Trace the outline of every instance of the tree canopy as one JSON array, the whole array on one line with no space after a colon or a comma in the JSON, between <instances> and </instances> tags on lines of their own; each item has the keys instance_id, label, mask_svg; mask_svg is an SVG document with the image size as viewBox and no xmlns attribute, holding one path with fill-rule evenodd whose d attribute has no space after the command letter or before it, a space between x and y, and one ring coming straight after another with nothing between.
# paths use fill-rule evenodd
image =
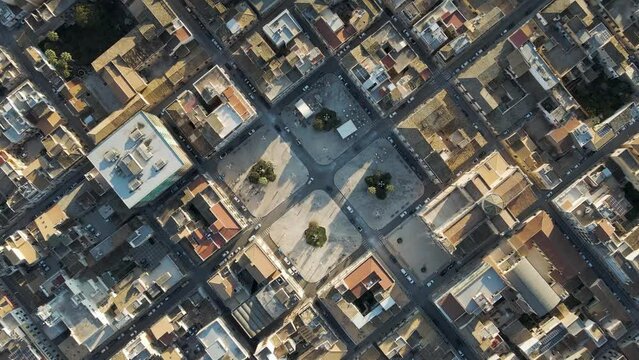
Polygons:
<instances>
[{"instance_id":1,"label":"tree canopy","mask_svg":"<svg viewBox=\"0 0 639 360\"><path fill-rule=\"evenodd\" d=\"M392 177L390 173L385 173L377 172L372 175L366 177L365 182L368 188L368 192L376 196L377 198L382 200L386 198L388 193L394 191L394 185L391 184Z\"/></svg>"},{"instance_id":2,"label":"tree canopy","mask_svg":"<svg viewBox=\"0 0 639 360\"><path fill-rule=\"evenodd\" d=\"M304 233L306 243L314 247L322 247L327 241L327 236L325 227L320 226L315 222L310 222L308 227Z\"/></svg>"},{"instance_id":3,"label":"tree canopy","mask_svg":"<svg viewBox=\"0 0 639 360\"><path fill-rule=\"evenodd\" d=\"M316 115L313 124L313 128L318 131L330 131L339 126L340 122L335 111L326 108L322 108Z\"/></svg>"},{"instance_id":4,"label":"tree canopy","mask_svg":"<svg viewBox=\"0 0 639 360\"><path fill-rule=\"evenodd\" d=\"M255 184L266 185L270 182L275 181L277 177L274 170L274 166L271 162L260 159L257 163L252 166L249 172L248 178L249 182Z\"/></svg>"}]
</instances>

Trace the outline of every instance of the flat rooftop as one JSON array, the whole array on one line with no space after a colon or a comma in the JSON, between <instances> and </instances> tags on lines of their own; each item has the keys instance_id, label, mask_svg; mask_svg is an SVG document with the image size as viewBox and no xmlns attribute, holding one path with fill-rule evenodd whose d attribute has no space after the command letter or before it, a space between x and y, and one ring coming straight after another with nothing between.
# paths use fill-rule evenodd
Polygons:
<instances>
[{"instance_id":1,"label":"flat rooftop","mask_svg":"<svg viewBox=\"0 0 639 360\"><path fill-rule=\"evenodd\" d=\"M131 208L149 196L168 180L174 178L177 173L191 167L191 162L157 117L143 112L138 112L120 127L100 143L88 154L88 158L125 204Z\"/></svg>"},{"instance_id":2,"label":"flat rooftop","mask_svg":"<svg viewBox=\"0 0 639 360\"><path fill-rule=\"evenodd\" d=\"M224 323L222 319L217 319L212 322L203 328L197 333L197 337L205 348L206 354L205 358L217 360L220 359L227 359L240 360L248 358L248 353L239 343L234 337Z\"/></svg>"}]
</instances>

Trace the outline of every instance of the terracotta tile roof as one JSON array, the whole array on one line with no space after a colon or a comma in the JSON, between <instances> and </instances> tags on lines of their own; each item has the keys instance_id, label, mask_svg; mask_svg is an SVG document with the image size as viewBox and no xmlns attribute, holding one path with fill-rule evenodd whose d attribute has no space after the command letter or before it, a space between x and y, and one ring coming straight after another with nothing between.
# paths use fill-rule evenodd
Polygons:
<instances>
[{"instance_id":1,"label":"terracotta tile roof","mask_svg":"<svg viewBox=\"0 0 639 360\"><path fill-rule=\"evenodd\" d=\"M456 11L441 19L447 24L452 25L456 30L464 26L464 24L466 20L463 16L459 11Z\"/></svg>"},{"instance_id":2,"label":"terracotta tile roof","mask_svg":"<svg viewBox=\"0 0 639 360\"><path fill-rule=\"evenodd\" d=\"M376 282L380 285L382 289L387 290L394 284L393 280L377 261L374 257L371 256L361 264L347 276L343 280L346 285L357 299L367 290L365 283L372 281Z\"/></svg>"},{"instance_id":3,"label":"terracotta tile roof","mask_svg":"<svg viewBox=\"0 0 639 360\"><path fill-rule=\"evenodd\" d=\"M519 29L509 37L509 39L512 45L516 48L520 48L522 45L528 41L528 36L520 29Z\"/></svg>"},{"instance_id":4,"label":"terracotta tile roof","mask_svg":"<svg viewBox=\"0 0 639 360\"><path fill-rule=\"evenodd\" d=\"M181 27L175 31L174 35L181 41L179 42L184 42L190 38L192 36L191 35L187 29L183 26Z\"/></svg>"},{"instance_id":5,"label":"terracotta tile roof","mask_svg":"<svg viewBox=\"0 0 639 360\"><path fill-rule=\"evenodd\" d=\"M594 231L595 236L599 241L606 242L612 237L614 236L615 232L614 228L607 219L603 219L598 221Z\"/></svg>"},{"instance_id":6,"label":"terracotta tile roof","mask_svg":"<svg viewBox=\"0 0 639 360\"><path fill-rule=\"evenodd\" d=\"M426 68L420 72L420 75L423 80L426 81L431 77L432 73L432 71L428 68Z\"/></svg>"},{"instance_id":7,"label":"terracotta tile roof","mask_svg":"<svg viewBox=\"0 0 639 360\"><path fill-rule=\"evenodd\" d=\"M382 58L381 61L387 70L392 68L394 67L396 62L395 61L390 54L388 54Z\"/></svg>"},{"instance_id":8,"label":"terracotta tile roof","mask_svg":"<svg viewBox=\"0 0 639 360\"><path fill-rule=\"evenodd\" d=\"M200 244L193 244L193 248L194 250L200 258L203 261L209 258L218 248L213 242L208 242L210 243Z\"/></svg>"},{"instance_id":9,"label":"terracotta tile roof","mask_svg":"<svg viewBox=\"0 0 639 360\"><path fill-rule=\"evenodd\" d=\"M344 41L338 37L336 33L334 33L330 27L323 18L319 18L315 23L316 30L325 41L333 50L340 46Z\"/></svg>"},{"instance_id":10,"label":"terracotta tile roof","mask_svg":"<svg viewBox=\"0 0 639 360\"><path fill-rule=\"evenodd\" d=\"M211 212L217 219L209 228L217 232L227 241L234 237L239 232L241 228L224 207L219 203L217 203L211 207Z\"/></svg>"},{"instance_id":11,"label":"terracotta tile roof","mask_svg":"<svg viewBox=\"0 0 639 360\"><path fill-rule=\"evenodd\" d=\"M465 311L453 295L449 293L443 298L438 303L443 312L447 315L450 320L454 322L465 314Z\"/></svg>"},{"instance_id":12,"label":"terracotta tile roof","mask_svg":"<svg viewBox=\"0 0 639 360\"><path fill-rule=\"evenodd\" d=\"M207 188L208 188L209 185L207 181L204 177L200 176L199 176L189 183L188 188L189 192L190 192L194 195L198 194Z\"/></svg>"},{"instance_id":13,"label":"terracotta tile roof","mask_svg":"<svg viewBox=\"0 0 639 360\"><path fill-rule=\"evenodd\" d=\"M530 241L534 242L550 260L559 271L564 280L569 280L577 275L582 271L586 269L586 264L567 240L563 238L561 231L557 228L550 217L546 212L540 211L530 220L526 224L521 231L514 235L511 240L516 248L526 245ZM558 281L563 279L556 279Z\"/></svg>"}]
</instances>

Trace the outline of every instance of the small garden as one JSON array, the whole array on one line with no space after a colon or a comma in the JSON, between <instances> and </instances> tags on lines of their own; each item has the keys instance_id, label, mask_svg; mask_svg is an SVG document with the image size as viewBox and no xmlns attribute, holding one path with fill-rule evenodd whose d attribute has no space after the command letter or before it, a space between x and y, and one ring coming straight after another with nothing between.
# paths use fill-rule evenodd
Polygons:
<instances>
[{"instance_id":1,"label":"small garden","mask_svg":"<svg viewBox=\"0 0 639 360\"><path fill-rule=\"evenodd\" d=\"M336 128L340 125L340 121L337 116L336 112L326 108L322 108L316 115L313 124L313 128L318 131L322 131L327 132L332 130Z\"/></svg>"},{"instance_id":2,"label":"small garden","mask_svg":"<svg viewBox=\"0 0 639 360\"><path fill-rule=\"evenodd\" d=\"M394 186L391 182L392 178L391 174L386 172L387 173L376 172L376 173L365 178L365 182L368 187L368 192L376 197L381 200L386 199L388 194L389 193L394 191Z\"/></svg>"},{"instance_id":3,"label":"small garden","mask_svg":"<svg viewBox=\"0 0 639 360\"><path fill-rule=\"evenodd\" d=\"M632 85L627 81L621 78L612 79L602 75L590 83L586 84L581 84L573 90L573 95L586 112L603 120L614 114L620 108L631 101L633 93Z\"/></svg>"},{"instance_id":4,"label":"small garden","mask_svg":"<svg viewBox=\"0 0 639 360\"><path fill-rule=\"evenodd\" d=\"M249 182L253 184L267 185L267 184L276 180L277 176L276 176L273 163L260 159L257 163L252 166L249 172L248 177Z\"/></svg>"},{"instance_id":5,"label":"small garden","mask_svg":"<svg viewBox=\"0 0 639 360\"><path fill-rule=\"evenodd\" d=\"M55 31L49 32L46 37L39 45L49 60L58 70L62 76L69 77L71 68L75 66L87 66L132 29L134 22L116 0L102 0L95 2L79 2L71 8L75 22L61 26Z\"/></svg>"},{"instance_id":6,"label":"small garden","mask_svg":"<svg viewBox=\"0 0 639 360\"><path fill-rule=\"evenodd\" d=\"M325 227L320 226L315 222L310 222L308 228L304 232L304 236L307 244L318 248L324 246L327 241L327 236Z\"/></svg>"}]
</instances>

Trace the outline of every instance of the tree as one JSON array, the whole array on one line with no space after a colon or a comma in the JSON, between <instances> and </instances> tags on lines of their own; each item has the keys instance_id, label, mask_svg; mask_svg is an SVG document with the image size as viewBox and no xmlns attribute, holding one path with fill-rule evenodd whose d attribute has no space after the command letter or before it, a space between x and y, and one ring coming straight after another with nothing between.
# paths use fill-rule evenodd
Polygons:
<instances>
[{"instance_id":1,"label":"tree","mask_svg":"<svg viewBox=\"0 0 639 360\"><path fill-rule=\"evenodd\" d=\"M63 62L69 63L73 61L73 59L72 55L68 52L62 52L60 55L60 61L65 61Z\"/></svg>"},{"instance_id":2,"label":"tree","mask_svg":"<svg viewBox=\"0 0 639 360\"><path fill-rule=\"evenodd\" d=\"M97 22L99 17L97 13L96 8L94 4L86 3L81 3L74 6L74 14L75 20L78 25L82 27L89 27L94 26Z\"/></svg>"},{"instance_id":3,"label":"tree","mask_svg":"<svg viewBox=\"0 0 639 360\"><path fill-rule=\"evenodd\" d=\"M50 49L47 49L44 54L45 54L45 56L49 62L50 63L55 66L56 62L57 64L58 59L57 55L54 50Z\"/></svg>"},{"instance_id":4,"label":"tree","mask_svg":"<svg viewBox=\"0 0 639 360\"><path fill-rule=\"evenodd\" d=\"M391 184L392 177L390 173L385 173L377 172L372 175L365 177L365 182L368 187L368 191L379 199L385 199L388 193L394 191L394 185Z\"/></svg>"},{"instance_id":5,"label":"tree","mask_svg":"<svg viewBox=\"0 0 639 360\"><path fill-rule=\"evenodd\" d=\"M326 108L322 108L317 114L313 122L313 128L318 131L330 131L337 127L340 123L339 119L335 111Z\"/></svg>"},{"instance_id":6,"label":"tree","mask_svg":"<svg viewBox=\"0 0 639 360\"><path fill-rule=\"evenodd\" d=\"M248 181L254 184L266 185L270 182L274 182L277 177L274 170L274 165L270 162L260 159L257 163L253 165L249 171L248 177Z\"/></svg>"},{"instance_id":7,"label":"tree","mask_svg":"<svg viewBox=\"0 0 639 360\"><path fill-rule=\"evenodd\" d=\"M325 227L320 226L315 222L310 222L308 228L305 230L304 235L307 244L316 247L322 247L327 241L327 236Z\"/></svg>"},{"instance_id":8,"label":"tree","mask_svg":"<svg viewBox=\"0 0 639 360\"><path fill-rule=\"evenodd\" d=\"M59 36L57 32L53 31L49 31L46 35L47 40L51 42L56 42L59 40Z\"/></svg>"}]
</instances>

